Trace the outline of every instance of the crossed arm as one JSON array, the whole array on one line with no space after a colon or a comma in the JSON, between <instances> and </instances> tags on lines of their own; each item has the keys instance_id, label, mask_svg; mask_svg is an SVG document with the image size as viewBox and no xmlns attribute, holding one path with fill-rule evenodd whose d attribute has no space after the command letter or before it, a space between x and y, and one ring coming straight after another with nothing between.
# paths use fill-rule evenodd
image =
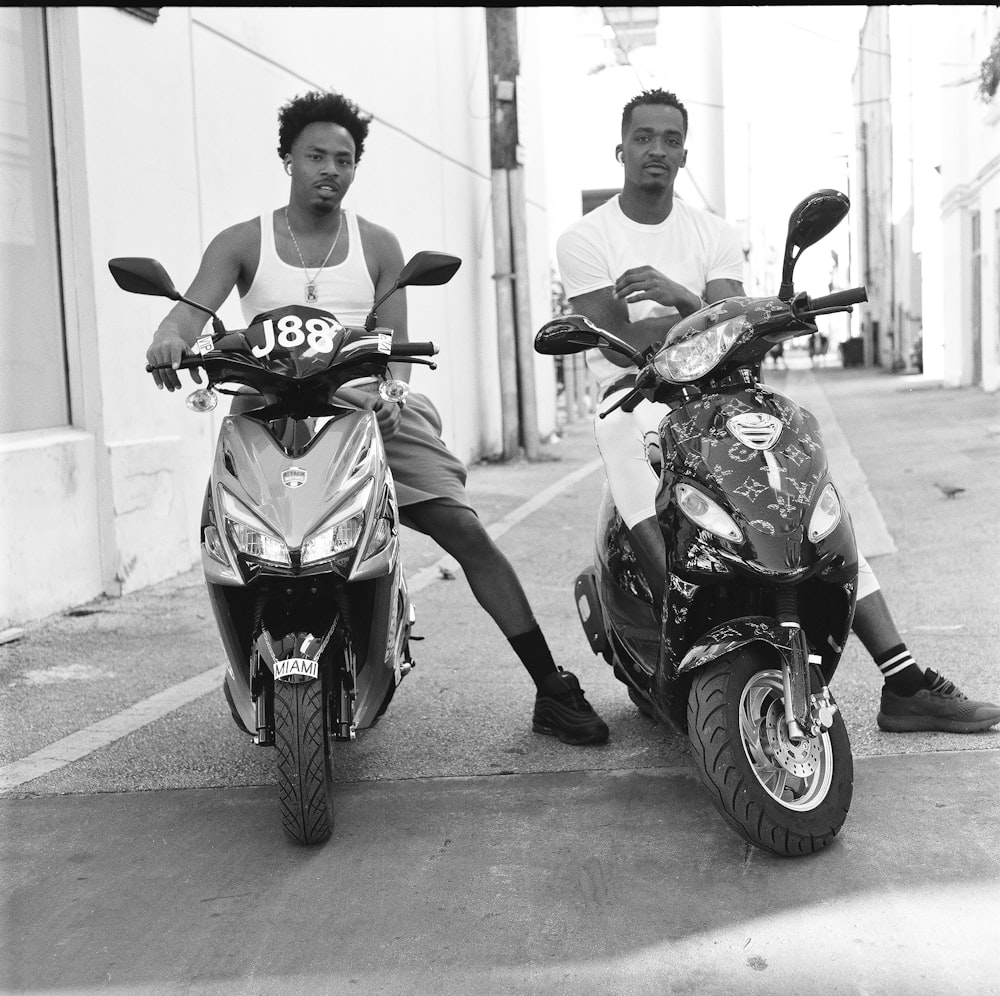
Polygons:
<instances>
[{"instance_id":1,"label":"crossed arm","mask_svg":"<svg viewBox=\"0 0 1000 996\"><path fill-rule=\"evenodd\" d=\"M741 281L729 279L710 280L705 287L704 300L649 265L626 270L613 285L572 298L571 304L575 312L582 315L598 326L620 337L641 351L655 343L662 343L669 329L681 318L691 314L708 304L745 293ZM677 313L633 322L629 320L627 304L651 299L662 306L677 308ZM632 366L628 358L609 350L602 353L615 365L625 367Z\"/></svg>"}]
</instances>

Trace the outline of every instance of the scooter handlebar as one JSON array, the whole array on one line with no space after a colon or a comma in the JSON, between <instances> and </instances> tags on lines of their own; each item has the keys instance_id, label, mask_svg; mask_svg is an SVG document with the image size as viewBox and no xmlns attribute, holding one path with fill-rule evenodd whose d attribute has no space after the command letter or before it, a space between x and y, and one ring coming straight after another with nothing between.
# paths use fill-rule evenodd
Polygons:
<instances>
[{"instance_id":1,"label":"scooter handlebar","mask_svg":"<svg viewBox=\"0 0 1000 996\"><path fill-rule=\"evenodd\" d=\"M404 360L410 357L425 357L437 355L439 350L436 344L430 341L401 343L393 345L390 359ZM180 362L179 368L184 369L202 366L203 361L200 355L185 355ZM151 373L156 370L173 369L173 363L154 365L146 364L145 371Z\"/></svg>"},{"instance_id":2,"label":"scooter handlebar","mask_svg":"<svg viewBox=\"0 0 1000 996\"><path fill-rule=\"evenodd\" d=\"M200 356L185 355L181 360L179 364L179 369L184 369L202 366L204 365ZM147 364L144 370L148 373L158 370L165 370L174 368L170 362L165 364L151 365Z\"/></svg>"},{"instance_id":3,"label":"scooter handlebar","mask_svg":"<svg viewBox=\"0 0 1000 996\"><path fill-rule=\"evenodd\" d=\"M412 356L433 356L438 354L439 350L435 343L429 341L424 342L393 343L391 357L400 359Z\"/></svg>"},{"instance_id":4,"label":"scooter handlebar","mask_svg":"<svg viewBox=\"0 0 1000 996\"><path fill-rule=\"evenodd\" d=\"M815 311L832 308L845 308L855 304L863 303L868 301L867 291L865 287L856 287L834 292L830 294L809 299L809 311Z\"/></svg>"}]
</instances>

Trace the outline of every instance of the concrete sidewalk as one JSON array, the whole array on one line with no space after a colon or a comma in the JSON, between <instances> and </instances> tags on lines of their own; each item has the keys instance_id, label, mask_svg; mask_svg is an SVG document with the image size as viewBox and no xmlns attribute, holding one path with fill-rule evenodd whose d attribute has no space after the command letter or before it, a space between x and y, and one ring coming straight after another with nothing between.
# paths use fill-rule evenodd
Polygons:
<instances>
[{"instance_id":1,"label":"concrete sidewalk","mask_svg":"<svg viewBox=\"0 0 1000 996\"><path fill-rule=\"evenodd\" d=\"M558 661L574 669L613 732L604 748L569 748L528 729L532 693L495 630L428 540L406 533L406 570L426 579L418 595L418 663L380 725L337 753L337 828L329 845L309 852L286 844L277 825L272 769L236 735L217 691L0 798L6 901L0 963L0 991L162 993L481 993L785 993L813 987L834 994L995 993L1000 964L1000 735L888 735L875 728L879 681L871 662L854 640L833 683L856 754L854 803L841 835L827 851L808 859L780 860L744 846L718 817L690 770L685 740L641 718L605 665L587 652L572 604L571 579L587 559L601 480L590 425L577 421L538 463L482 464L470 468L470 494L520 574ZM766 378L820 414L834 465L863 497L867 548L907 643L923 664L939 668L973 696L999 701L1000 412L995 398L970 390L945 390L872 371L792 369ZM135 699L106 700L116 669L135 669L134 698L195 675L218 657L198 575L192 574L29 627L25 639L0 649L5 701L1 737L4 763ZM54 663L83 675L74 683L31 684L54 673ZM535 499L569 478L574 482L540 504ZM949 500L934 483L967 488Z\"/></svg>"}]
</instances>

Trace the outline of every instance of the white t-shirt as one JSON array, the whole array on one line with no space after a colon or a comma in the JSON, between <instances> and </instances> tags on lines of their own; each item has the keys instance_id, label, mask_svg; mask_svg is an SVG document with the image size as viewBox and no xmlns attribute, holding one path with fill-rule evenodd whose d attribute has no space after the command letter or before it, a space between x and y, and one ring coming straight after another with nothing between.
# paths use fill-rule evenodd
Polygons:
<instances>
[{"instance_id":1,"label":"white t-shirt","mask_svg":"<svg viewBox=\"0 0 1000 996\"><path fill-rule=\"evenodd\" d=\"M735 227L716 215L693 207L675 196L670 214L662 223L652 225L635 222L623 214L616 196L567 227L558 240L556 248L558 265L565 294L570 299L614 284L621 274L630 268L649 265L703 298L707 282L717 279L744 280L744 260L740 237ZM586 352L587 363L602 387L633 369L616 366L596 349ZM650 300L627 305L630 321L676 313L677 309L663 306Z\"/></svg>"}]
</instances>

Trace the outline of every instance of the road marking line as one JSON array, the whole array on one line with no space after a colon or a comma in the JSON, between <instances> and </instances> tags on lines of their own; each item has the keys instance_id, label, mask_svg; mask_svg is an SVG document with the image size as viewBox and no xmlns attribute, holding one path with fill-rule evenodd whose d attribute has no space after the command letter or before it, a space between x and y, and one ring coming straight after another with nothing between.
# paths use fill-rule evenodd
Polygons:
<instances>
[{"instance_id":1,"label":"road marking line","mask_svg":"<svg viewBox=\"0 0 1000 996\"><path fill-rule=\"evenodd\" d=\"M225 670L223 666L217 666L138 702L122 711L59 740L17 761L4 765L0 770L0 790L11 789L78 760L97 750L114 742L211 691L219 688Z\"/></svg>"},{"instance_id":2,"label":"road marking line","mask_svg":"<svg viewBox=\"0 0 1000 996\"><path fill-rule=\"evenodd\" d=\"M796 370L803 377L788 386L788 395L817 418L833 481L844 500L851 517L859 550L868 559L897 552L897 548L876 500L868 486L868 480L852 450L840 426L820 380L811 369Z\"/></svg>"},{"instance_id":3,"label":"road marking line","mask_svg":"<svg viewBox=\"0 0 1000 996\"><path fill-rule=\"evenodd\" d=\"M116 741L220 687L225 671L224 666L219 665L146 698L122 711L59 740L17 761L0 766L0 791L12 789L72 763ZM493 539L498 538L580 480L602 468L602 460L598 458L571 472L486 528ZM407 579L408 591L414 594L440 578L440 567L453 562L447 555Z\"/></svg>"}]
</instances>

